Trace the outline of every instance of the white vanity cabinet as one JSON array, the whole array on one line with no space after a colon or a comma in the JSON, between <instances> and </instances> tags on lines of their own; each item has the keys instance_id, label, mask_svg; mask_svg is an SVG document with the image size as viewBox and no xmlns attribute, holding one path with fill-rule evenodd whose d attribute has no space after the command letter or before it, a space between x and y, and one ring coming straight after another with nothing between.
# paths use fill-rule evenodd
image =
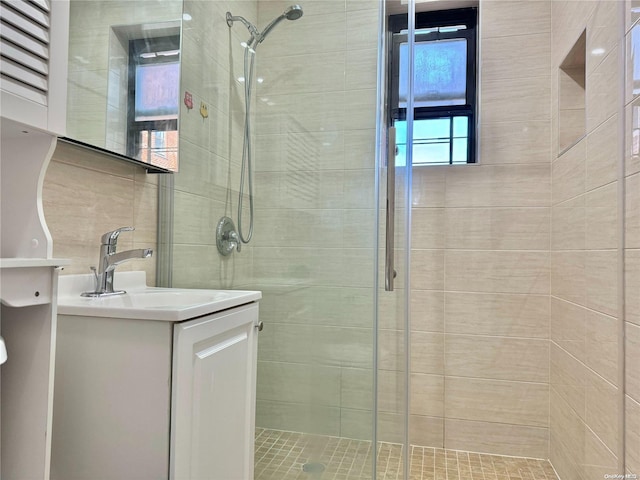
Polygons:
<instances>
[{"instance_id":1,"label":"white vanity cabinet","mask_svg":"<svg viewBox=\"0 0 640 480\"><path fill-rule=\"evenodd\" d=\"M173 386L171 478L177 480L188 479L253 480L253 452L255 417L255 396L257 353L256 328L258 316L257 304L229 311L221 316L213 316L178 324L174 328Z\"/></svg>"},{"instance_id":2,"label":"white vanity cabinet","mask_svg":"<svg viewBox=\"0 0 640 480\"><path fill-rule=\"evenodd\" d=\"M220 312L181 322L59 314L53 423L52 480L162 480L252 480L257 350L258 302L253 301Z\"/></svg>"}]
</instances>

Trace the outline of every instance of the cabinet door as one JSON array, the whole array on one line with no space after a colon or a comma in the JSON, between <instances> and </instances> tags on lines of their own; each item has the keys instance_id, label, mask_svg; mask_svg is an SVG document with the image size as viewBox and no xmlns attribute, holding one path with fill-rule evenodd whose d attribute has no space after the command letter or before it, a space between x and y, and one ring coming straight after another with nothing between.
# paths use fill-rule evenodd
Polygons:
<instances>
[{"instance_id":1,"label":"cabinet door","mask_svg":"<svg viewBox=\"0 0 640 480\"><path fill-rule=\"evenodd\" d=\"M175 325L174 346L171 470L173 480L253 480L253 454L255 415L255 397L257 354L257 332L258 306L254 303L214 315Z\"/></svg>"}]
</instances>

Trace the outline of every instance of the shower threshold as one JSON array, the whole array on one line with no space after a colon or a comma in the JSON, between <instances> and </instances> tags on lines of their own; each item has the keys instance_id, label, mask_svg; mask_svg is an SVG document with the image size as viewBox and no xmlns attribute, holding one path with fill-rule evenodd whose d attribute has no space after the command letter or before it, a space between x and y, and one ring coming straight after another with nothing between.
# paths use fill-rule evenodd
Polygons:
<instances>
[{"instance_id":1,"label":"shower threshold","mask_svg":"<svg viewBox=\"0 0 640 480\"><path fill-rule=\"evenodd\" d=\"M254 480L372 480L371 454L372 450L370 441L257 428L255 442L255 469ZM411 445L410 480L558 480L550 463L545 460L474 453ZM402 480L402 444L378 442L377 452L378 480Z\"/></svg>"}]
</instances>

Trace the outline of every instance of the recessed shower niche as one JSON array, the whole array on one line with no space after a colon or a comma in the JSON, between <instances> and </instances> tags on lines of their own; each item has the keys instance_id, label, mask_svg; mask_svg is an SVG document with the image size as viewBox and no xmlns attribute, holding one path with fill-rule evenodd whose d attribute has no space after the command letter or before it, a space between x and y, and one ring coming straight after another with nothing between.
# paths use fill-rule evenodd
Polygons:
<instances>
[{"instance_id":1,"label":"recessed shower niche","mask_svg":"<svg viewBox=\"0 0 640 480\"><path fill-rule=\"evenodd\" d=\"M584 137L586 129L585 99L586 95L585 63L586 53L586 29L581 34L559 67L558 75L559 79L558 118L558 155L562 154Z\"/></svg>"}]
</instances>

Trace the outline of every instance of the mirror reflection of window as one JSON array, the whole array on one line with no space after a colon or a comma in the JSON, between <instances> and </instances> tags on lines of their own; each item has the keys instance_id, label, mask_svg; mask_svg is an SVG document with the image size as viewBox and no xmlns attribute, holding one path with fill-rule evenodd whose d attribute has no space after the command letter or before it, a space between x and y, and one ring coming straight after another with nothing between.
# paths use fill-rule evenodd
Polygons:
<instances>
[{"instance_id":1,"label":"mirror reflection of window","mask_svg":"<svg viewBox=\"0 0 640 480\"><path fill-rule=\"evenodd\" d=\"M129 42L129 81L127 139L127 154L139 160L172 170L177 170L179 94L180 65L179 36L138 39Z\"/></svg>"}]
</instances>

